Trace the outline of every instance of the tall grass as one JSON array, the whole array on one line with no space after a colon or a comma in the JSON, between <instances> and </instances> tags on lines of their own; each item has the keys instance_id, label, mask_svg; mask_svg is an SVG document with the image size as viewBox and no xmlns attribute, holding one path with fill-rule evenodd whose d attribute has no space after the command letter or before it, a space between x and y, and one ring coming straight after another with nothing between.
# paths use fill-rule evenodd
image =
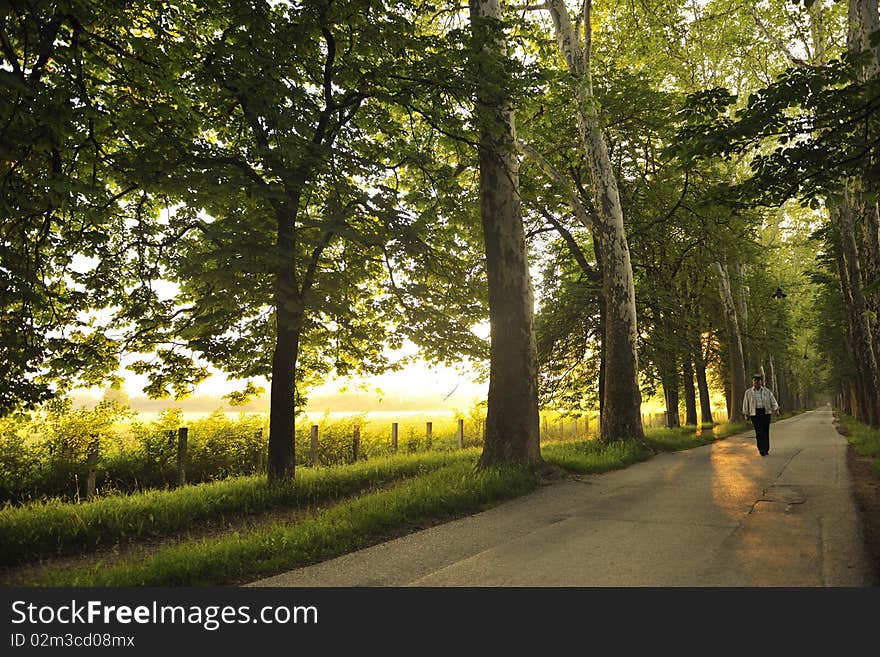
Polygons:
<instances>
[{"instance_id":1,"label":"tall grass","mask_svg":"<svg viewBox=\"0 0 880 657\"><path fill-rule=\"evenodd\" d=\"M520 468L475 472L474 465L479 449L410 453L328 468L299 468L294 483L269 486L262 477L240 477L213 483L128 496L112 496L77 505L54 500L0 509L0 563L9 565L52 555L87 551L103 545L171 534L198 524L272 510L333 502L339 503L295 524L274 523L246 534L236 533L199 541L185 539L175 545L162 548L146 560L109 566L100 564L70 572L47 566L37 578L42 584L107 585L166 585L222 583L263 574L355 549L415 523L478 510L488 504L527 492L537 484L534 469ZM619 442L605 445L595 440L547 443L542 446L544 461L576 473L602 473L648 459L654 451L678 450L701 445L749 427L745 422L723 424L711 431L705 426L698 436L695 427L648 429L645 443ZM375 492L374 487L394 483L392 489Z\"/></svg>"},{"instance_id":2,"label":"tall grass","mask_svg":"<svg viewBox=\"0 0 880 657\"><path fill-rule=\"evenodd\" d=\"M838 421L848 430L848 440L853 446L858 455L872 457L872 468L875 475L880 477L880 431L856 420L854 417L842 414L838 414Z\"/></svg>"},{"instance_id":3,"label":"tall grass","mask_svg":"<svg viewBox=\"0 0 880 657\"><path fill-rule=\"evenodd\" d=\"M712 431L716 439L720 439L732 435L745 432L752 428L751 422L747 421L730 421L717 424Z\"/></svg>"},{"instance_id":4,"label":"tall grass","mask_svg":"<svg viewBox=\"0 0 880 657\"><path fill-rule=\"evenodd\" d=\"M11 565L40 557L92 550L99 546L174 533L197 523L256 513L283 507L296 507L345 497L369 487L428 472L453 463L472 463L476 457L476 449L454 452L432 452L381 458L342 467L298 469L295 480L286 484L269 485L263 476L240 477L172 490L157 490L129 496L111 496L80 504L72 504L56 499L0 509L0 565Z\"/></svg>"},{"instance_id":5,"label":"tall grass","mask_svg":"<svg viewBox=\"0 0 880 657\"><path fill-rule=\"evenodd\" d=\"M461 462L444 467L398 485L392 489L373 493L342 503L298 524L277 523L262 530L165 548L145 560L109 566L99 565L74 571L47 571L38 583L45 585L100 586L161 586L222 584L255 577L330 557L367 545L404 526L479 510L492 503L526 493L537 486L538 480L532 468L509 468L476 472L471 462Z\"/></svg>"},{"instance_id":6,"label":"tall grass","mask_svg":"<svg viewBox=\"0 0 880 657\"><path fill-rule=\"evenodd\" d=\"M622 468L634 463L645 460L651 456L650 451L638 444L629 441L606 444L593 440L567 443L552 443L542 447L542 455L545 461L571 471L581 473L600 473Z\"/></svg>"},{"instance_id":7,"label":"tall grass","mask_svg":"<svg viewBox=\"0 0 880 657\"><path fill-rule=\"evenodd\" d=\"M708 444L719 438L710 429L701 429L698 435L696 426L687 425L682 427L666 428L652 428L646 430L646 442L657 451L678 451Z\"/></svg>"}]
</instances>

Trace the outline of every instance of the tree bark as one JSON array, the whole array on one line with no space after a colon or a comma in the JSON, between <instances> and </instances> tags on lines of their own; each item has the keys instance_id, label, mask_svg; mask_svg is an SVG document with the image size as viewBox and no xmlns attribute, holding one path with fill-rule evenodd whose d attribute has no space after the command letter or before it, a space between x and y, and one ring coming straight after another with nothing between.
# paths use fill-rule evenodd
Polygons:
<instances>
[{"instance_id":1,"label":"tree bark","mask_svg":"<svg viewBox=\"0 0 880 657\"><path fill-rule=\"evenodd\" d=\"M282 211L277 213L277 231L276 244L280 265L275 277L274 298L276 324L270 393L270 421L268 445L267 475L270 482L293 478L295 469L295 377L302 320L302 304L297 304L298 296L295 265L295 234L293 220Z\"/></svg>"},{"instance_id":2,"label":"tree bark","mask_svg":"<svg viewBox=\"0 0 880 657\"><path fill-rule=\"evenodd\" d=\"M685 406L685 424L691 426L697 425L697 418L696 395L694 384L694 373L692 360L690 355L686 354L682 359L683 365L683 379Z\"/></svg>"},{"instance_id":3,"label":"tree bark","mask_svg":"<svg viewBox=\"0 0 880 657\"><path fill-rule=\"evenodd\" d=\"M498 0L470 0L469 6L476 56L489 63L492 73L479 77L486 82L477 91L475 114L480 130L479 150L481 215L484 237L488 281L490 329L490 375L484 445L479 465L484 467L513 462L531 462L540 460L536 346L533 316L533 298L520 205L518 168L514 117L507 88L502 77L506 46L500 22L501 10Z\"/></svg>"},{"instance_id":4,"label":"tree bark","mask_svg":"<svg viewBox=\"0 0 880 657\"><path fill-rule=\"evenodd\" d=\"M680 402L679 395L679 382L678 371L673 371L670 375L663 383L664 395L666 411L666 428L673 428L681 426L679 415L679 406Z\"/></svg>"},{"instance_id":5,"label":"tree bark","mask_svg":"<svg viewBox=\"0 0 880 657\"><path fill-rule=\"evenodd\" d=\"M880 206L875 202L866 202L860 215L861 219L861 243L863 247L864 274L863 278L866 285L876 284L880 285ZM876 292L865 294L866 307L869 311L870 325L872 335L875 360L880 360L880 289ZM869 184L871 195L876 194L880 187L877 182L872 180Z\"/></svg>"},{"instance_id":6,"label":"tree bark","mask_svg":"<svg viewBox=\"0 0 880 657\"><path fill-rule=\"evenodd\" d=\"M693 346L693 356L699 396L700 402L700 419L702 424L713 424L714 421L712 417L711 402L706 373L706 365L702 350L702 345L699 336L696 336L696 340Z\"/></svg>"},{"instance_id":7,"label":"tree bark","mask_svg":"<svg viewBox=\"0 0 880 657\"><path fill-rule=\"evenodd\" d=\"M677 355L671 346L675 343L674 331L670 325L669 317L661 311L657 314L654 331L657 335L659 346L669 348L658 348L655 357L656 365L660 375L664 395L665 411L665 427L670 428L680 427L679 410L679 396L680 374L678 368Z\"/></svg>"},{"instance_id":8,"label":"tree bark","mask_svg":"<svg viewBox=\"0 0 880 657\"><path fill-rule=\"evenodd\" d=\"M866 157L863 164L864 174L844 185L839 212L831 211L832 227L836 230L843 262L842 268L847 284L843 285L844 300L849 312L855 363L861 379L858 383L861 420L880 427L880 376L878 371L880 319L876 313L880 298L864 294L862 288L880 271L880 220L876 213L876 201L872 199L872 192L877 192L877 184L870 172L871 160ZM877 0L848 0L848 15L847 50L852 53L870 52L871 56L860 77L864 82L880 75L880 43L870 41L880 28L880 17ZM872 136L865 125L865 139Z\"/></svg>"},{"instance_id":9,"label":"tree bark","mask_svg":"<svg viewBox=\"0 0 880 657\"><path fill-rule=\"evenodd\" d=\"M748 297L749 289L745 282L745 269L743 264L739 262L735 266L735 285L731 286L733 291L743 357L743 367L747 377L751 375L756 365L749 335Z\"/></svg>"},{"instance_id":10,"label":"tree bark","mask_svg":"<svg viewBox=\"0 0 880 657\"><path fill-rule=\"evenodd\" d=\"M745 367L739 326L736 309L733 298L727 268L720 263L716 262L712 264L718 277L719 291L728 334L730 361L730 371L729 375L730 389L730 399L728 405L728 416L731 421L739 414L746 387L746 380Z\"/></svg>"},{"instance_id":11,"label":"tree bark","mask_svg":"<svg viewBox=\"0 0 880 657\"><path fill-rule=\"evenodd\" d=\"M770 389L778 398L780 397L777 376L776 369L774 361L772 354L768 354L769 381L768 381Z\"/></svg>"},{"instance_id":12,"label":"tree bark","mask_svg":"<svg viewBox=\"0 0 880 657\"><path fill-rule=\"evenodd\" d=\"M861 420L875 427L880 426L880 375L873 349L871 333L864 296L862 292L862 280L859 259L848 190L844 188L842 202L829 213L839 252L838 266L844 303L848 311L856 367L859 372L861 380L857 382L860 393Z\"/></svg>"},{"instance_id":13,"label":"tree bark","mask_svg":"<svg viewBox=\"0 0 880 657\"><path fill-rule=\"evenodd\" d=\"M591 2L586 0L583 5L584 44L573 26L564 0L547 0L546 5L553 21L559 49L568 69L575 78L579 138L590 171L596 216L594 234L599 238L603 267L603 294L606 307L604 341L607 371L614 374L605 378L603 397L603 418L599 439L604 442L644 439L640 410L641 396L638 381L636 310L633 276L617 183L599 121L597 104L593 95L590 66Z\"/></svg>"},{"instance_id":14,"label":"tree bark","mask_svg":"<svg viewBox=\"0 0 880 657\"><path fill-rule=\"evenodd\" d=\"M866 286L880 279L880 213L876 199L880 186L876 178L871 172L872 163L869 156L864 159L864 171L857 183L852 187L851 203L856 230L859 235L862 283ZM872 52L867 66L861 73L861 80L866 81L880 75L880 42L871 44L872 35L880 30L880 16L877 0L850 0L848 4L848 24L847 47L850 52ZM872 344L875 360L880 360L880 292L864 294L872 337ZM866 140L877 135L870 132L870 127L866 125L864 130Z\"/></svg>"}]
</instances>

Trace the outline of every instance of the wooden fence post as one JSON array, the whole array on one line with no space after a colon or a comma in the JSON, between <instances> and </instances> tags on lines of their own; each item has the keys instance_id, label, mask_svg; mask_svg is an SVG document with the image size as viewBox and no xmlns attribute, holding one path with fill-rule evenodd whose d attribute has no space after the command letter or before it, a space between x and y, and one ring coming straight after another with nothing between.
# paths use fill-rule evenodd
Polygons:
<instances>
[{"instance_id":1,"label":"wooden fence post","mask_svg":"<svg viewBox=\"0 0 880 657\"><path fill-rule=\"evenodd\" d=\"M426 422L426 440L427 448L430 449L432 444L432 422Z\"/></svg>"},{"instance_id":2,"label":"wooden fence post","mask_svg":"<svg viewBox=\"0 0 880 657\"><path fill-rule=\"evenodd\" d=\"M353 461L355 462L359 459L360 445L360 427L355 425L353 432Z\"/></svg>"},{"instance_id":3,"label":"wooden fence post","mask_svg":"<svg viewBox=\"0 0 880 657\"><path fill-rule=\"evenodd\" d=\"M464 447L464 419L458 419L458 446L460 449Z\"/></svg>"},{"instance_id":4,"label":"wooden fence post","mask_svg":"<svg viewBox=\"0 0 880 657\"><path fill-rule=\"evenodd\" d=\"M253 457L253 464L254 472L258 473L262 471L263 459L262 439L263 431L261 427L254 434L254 445L255 445Z\"/></svg>"},{"instance_id":5,"label":"wooden fence post","mask_svg":"<svg viewBox=\"0 0 880 657\"><path fill-rule=\"evenodd\" d=\"M392 451L396 452L398 448L398 423L394 422L396 423L392 423L391 438L391 443Z\"/></svg>"},{"instance_id":6,"label":"wooden fence post","mask_svg":"<svg viewBox=\"0 0 880 657\"><path fill-rule=\"evenodd\" d=\"M99 455L99 441L97 437L93 436L88 448L87 461L86 500L91 499L95 496L96 490L96 468Z\"/></svg>"},{"instance_id":7,"label":"wooden fence post","mask_svg":"<svg viewBox=\"0 0 880 657\"><path fill-rule=\"evenodd\" d=\"M310 438L310 461L312 466L316 466L318 463L318 433L319 425L311 425Z\"/></svg>"},{"instance_id":8,"label":"wooden fence post","mask_svg":"<svg viewBox=\"0 0 880 657\"><path fill-rule=\"evenodd\" d=\"M184 486L186 483L186 468L188 449L188 427L179 427L177 434L178 441L177 450L177 468L178 472L177 481L177 486Z\"/></svg>"}]
</instances>

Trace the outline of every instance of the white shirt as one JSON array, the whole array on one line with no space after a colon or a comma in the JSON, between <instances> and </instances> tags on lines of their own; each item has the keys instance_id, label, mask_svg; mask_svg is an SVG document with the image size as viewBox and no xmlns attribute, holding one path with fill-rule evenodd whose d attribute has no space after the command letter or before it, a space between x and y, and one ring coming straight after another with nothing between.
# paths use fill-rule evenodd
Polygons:
<instances>
[{"instance_id":1,"label":"white shirt","mask_svg":"<svg viewBox=\"0 0 880 657\"><path fill-rule=\"evenodd\" d=\"M743 414L750 416L756 415L756 408L763 408L765 413L771 413L777 411L779 406L772 393L769 388L763 386L757 389L751 387L746 390L743 401Z\"/></svg>"}]
</instances>

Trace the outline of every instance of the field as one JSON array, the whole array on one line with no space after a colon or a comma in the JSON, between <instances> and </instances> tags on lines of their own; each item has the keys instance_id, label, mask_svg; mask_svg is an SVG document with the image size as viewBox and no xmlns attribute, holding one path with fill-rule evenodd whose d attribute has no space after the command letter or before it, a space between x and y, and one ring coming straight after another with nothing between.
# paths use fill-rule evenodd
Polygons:
<instances>
[{"instance_id":1,"label":"field","mask_svg":"<svg viewBox=\"0 0 880 657\"><path fill-rule=\"evenodd\" d=\"M542 447L543 467L519 467L479 472L475 468L479 447L450 448L441 431L432 447L329 466L299 467L293 482L270 486L260 474L228 477L224 480L131 494L103 494L79 503L50 498L7 506L0 511L0 532L5 537L0 554L0 581L8 585L186 585L238 583L355 549L440 521L479 510L534 489L544 478L564 476L566 472L600 473L650 458L654 452L692 448L746 429L744 422L700 428L648 429L646 444L616 443L606 445L587 438L549 441ZM339 420L324 425L329 431L348 436ZM440 426L457 428L457 421Z\"/></svg>"},{"instance_id":2,"label":"field","mask_svg":"<svg viewBox=\"0 0 880 657\"><path fill-rule=\"evenodd\" d=\"M75 501L94 495L103 496L171 487L179 483L182 469L187 483L200 483L265 473L269 415L240 413L185 414L175 407L160 413L136 415L126 407L108 403L91 408L76 408L62 401L29 418L5 418L0 421L0 503L18 503L52 497ZM323 465L336 465L400 453L459 449L459 420L462 428L462 447L481 444L483 408L475 407L466 412L445 411L347 414L304 414L296 419L295 449L297 466ZM597 426L596 418L567 418L557 413L542 412L542 441L589 439ZM187 428L186 455L181 462L178 451L179 429ZM312 455L312 426L317 426L317 451ZM397 424L397 450L392 445L392 425ZM355 459L355 434L359 437Z\"/></svg>"}]
</instances>

